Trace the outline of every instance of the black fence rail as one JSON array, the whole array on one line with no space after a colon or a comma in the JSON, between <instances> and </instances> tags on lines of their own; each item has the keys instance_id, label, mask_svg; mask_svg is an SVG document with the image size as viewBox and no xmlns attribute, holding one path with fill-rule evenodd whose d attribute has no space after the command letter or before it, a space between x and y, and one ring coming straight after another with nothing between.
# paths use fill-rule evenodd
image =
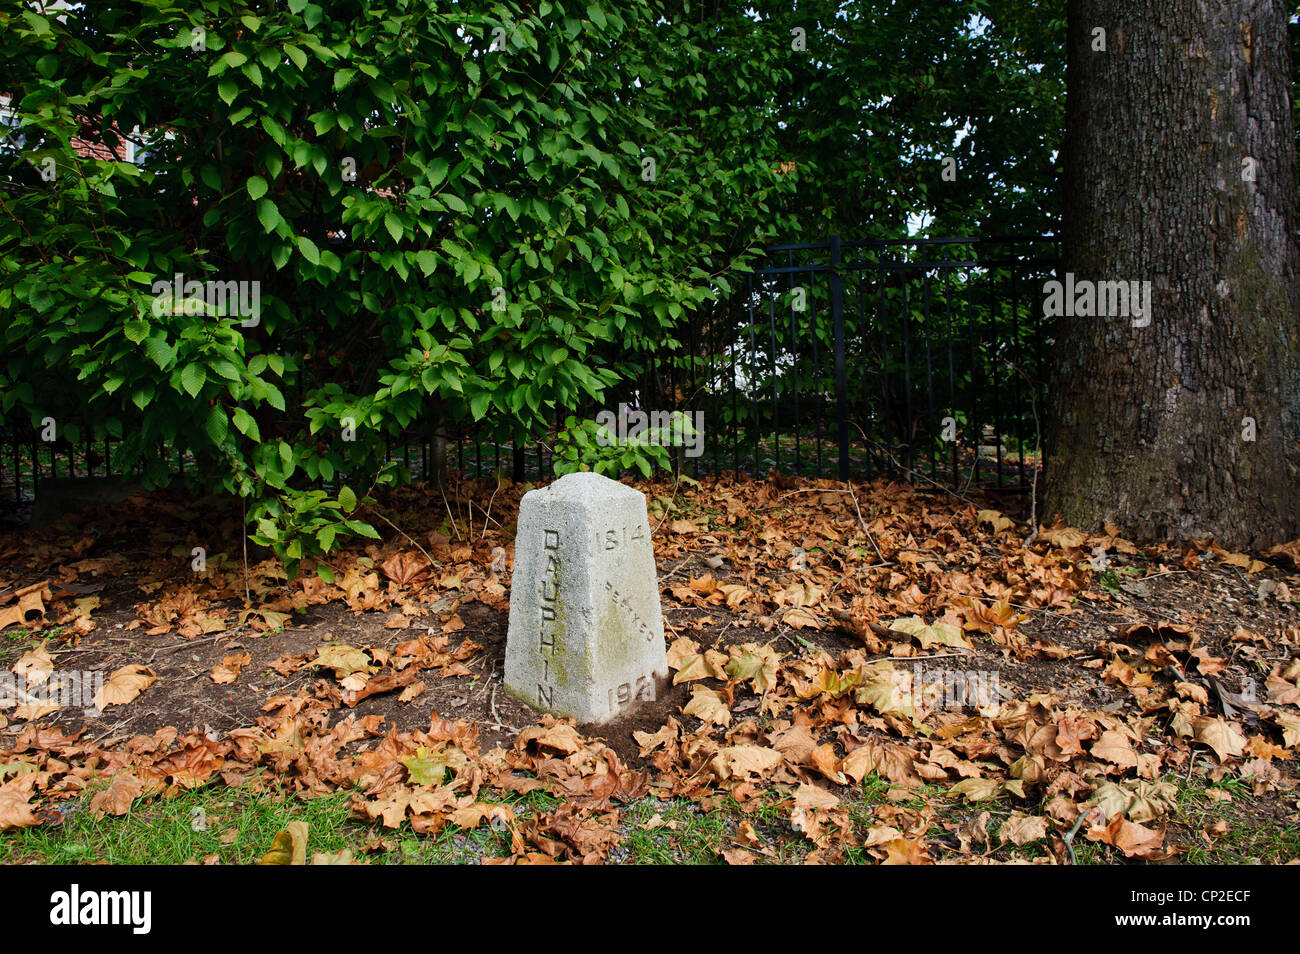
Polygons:
<instances>
[{"instance_id":1,"label":"black fence rail","mask_svg":"<svg viewBox=\"0 0 1300 954\"><path fill-rule=\"evenodd\" d=\"M387 456L415 480L435 480L441 466L475 478L503 471L518 481L553 474L553 436L568 415L592 418L602 409L624 414L683 412L701 427L698 439L670 450L684 474L784 472L842 479L890 474L958 487L977 482L1025 489L1041 459L1039 433L1050 341L1042 324L1042 286L1057 270L1057 240L1050 236L985 238L916 238L868 242L827 242L769 247L759 267L733 278L734 292L692 317L618 388L611 390L606 407L557 408L551 432L520 440L505 426L411 431L391 440ZM42 428L11 423L0 431L0 499L23 505L52 476L131 476L118 442L87 424L63 428L51 441ZM157 449L174 474L194 473L194 461L174 449ZM625 357L611 349L611 365Z\"/></svg>"},{"instance_id":2,"label":"black fence rail","mask_svg":"<svg viewBox=\"0 0 1300 954\"><path fill-rule=\"evenodd\" d=\"M1057 269L1056 239L1049 237L920 239L868 242L830 242L770 247L767 262L743 278L743 288L687 328L684 350L655 361L638 389L643 405L676 407L704 414L706 454L682 461L688 472L728 469L763 474L770 470L843 478L889 473L926 477L937 483L960 484L987 478L1024 487L1040 460L1038 413L1046 387L1045 357L1051 345L1041 321L1041 288Z\"/></svg>"}]
</instances>

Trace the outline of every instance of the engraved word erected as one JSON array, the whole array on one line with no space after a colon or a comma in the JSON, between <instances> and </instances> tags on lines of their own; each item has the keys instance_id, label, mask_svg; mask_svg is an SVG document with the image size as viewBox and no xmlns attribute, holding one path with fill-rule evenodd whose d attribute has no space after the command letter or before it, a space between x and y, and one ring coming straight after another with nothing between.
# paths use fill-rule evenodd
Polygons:
<instances>
[{"instance_id":1,"label":"engraved word erected","mask_svg":"<svg viewBox=\"0 0 1300 954\"><path fill-rule=\"evenodd\" d=\"M653 640L654 634L649 626L637 613L628 598L621 595L611 582L606 581L605 587L615 604L627 612L639 632L648 640Z\"/></svg>"}]
</instances>

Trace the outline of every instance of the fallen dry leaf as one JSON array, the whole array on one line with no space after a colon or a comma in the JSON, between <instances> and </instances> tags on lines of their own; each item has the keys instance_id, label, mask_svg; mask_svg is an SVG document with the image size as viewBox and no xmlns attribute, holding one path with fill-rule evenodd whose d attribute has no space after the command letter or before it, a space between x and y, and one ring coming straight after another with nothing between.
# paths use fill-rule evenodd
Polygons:
<instances>
[{"instance_id":1,"label":"fallen dry leaf","mask_svg":"<svg viewBox=\"0 0 1300 954\"><path fill-rule=\"evenodd\" d=\"M719 692L702 687L695 687L692 698L682 710L685 715L693 715L705 722L725 726L730 724L732 717L731 712Z\"/></svg>"},{"instance_id":2,"label":"fallen dry leaf","mask_svg":"<svg viewBox=\"0 0 1300 954\"><path fill-rule=\"evenodd\" d=\"M972 649L972 645L962 633L960 628L949 623L937 621L927 625L921 617L912 616L898 619L889 624L889 629L913 636L924 650L937 645L957 648Z\"/></svg>"},{"instance_id":3,"label":"fallen dry leaf","mask_svg":"<svg viewBox=\"0 0 1300 954\"><path fill-rule=\"evenodd\" d=\"M96 708L102 710L109 705L121 705L130 703L157 680L157 676L148 667L138 664L133 664L115 670L96 694L94 704Z\"/></svg>"},{"instance_id":4,"label":"fallen dry leaf","mask_svg":"<svg viewBox=\"0 0 1300 954\"><path fill-rule=\"evenodd\" d=\"M42 684L46 682L54 669L53 659L42 644L24 654L13 667L11 671L25 680L26 684L30 687Z\"/></svg>"},{"instance_id":5,"label":"fallen dry leaf","mask_svg":"<svg viewBox=\"0 0 1300 954\"><path fill-rule=\"evenodd\" d=\"M18 827L29 827L39 823L30 804L36 780L36 774L23 774L0 785L0 830Z\"/></svg>"},{"instance_id":6,"label":"fallen dry leaf","mask_svg":"<svg viewBox=\"0 0 1300 954\"><path fill-rule=\"evenodd\" d=\"M275 835L271 849L262 858L257 864L261 865L305 865L308 830L307 823L300 821L289 822L285 829Z\"/></svg>"},{"instance_id":7,"label":"fallen dry leaf","mask_svg":"<svg viewBox=\"0 0 1300 954\"><path fill-rule=\"evenodd\" d=\"M332 669L336 678L341 680L348 676L358 672L370 673L376 670L365 651L345 644L318 647L316 658L310 661L311 665Z\"/></svg>"},{"instance_id":8,"label":"fallen dry leaf","mask_svg":"<svg viewBox=\"0 0 1300 954\"><path fill-rule=\"evenodd\" d=\"M907 839L903 838L897 838L883 845L888 855L881 864L888 865L929 865L933 864L924 838Z\"/></svg>"},{"instance_id":9,"label":"fallen dry leaf","mask_svg":"<svg viewBox=\"0 0 1300 954\"><path fill-rule=\"evenodd\" d=\"M1047 819L1041 816L1027 816L1019 812L1014 812L1009 818L1003 822L998 831L998 836L1004 844L1010 843L1019 847L1046 838L1048 827Z\"/></svg>"},{"instance_id":10,"label":"fallen dry leaf","mask_svg":"<svg viewBox=\"0 0 1300 954\"><path fill-rule=\"evenodd\" d=\"M1246 738L1237 726L1222 719L1208 716L1201 716L1193 719L1193 738L1197 741L1212 747L1221 765L1227 758L1243 756L1245 750Z\"/></svg>"},{"instance_id":11,"label":"fallen dry leaf","mask_svg":"<svg viewBox=\"0 0 1300 954\"><path fill-rule=\"evenodd\" d=\"M1150 858L1163 855L1164 832L1150 829L1129 821L1122 816L1117 816L1104 828L1089 828L1086 837L1091 841L1110 844L1119 849L1128 857Z\"/></svg>"},{"instance_id":12,"label":"fallen dry leaf","mask_svg":"<svg viewBox=\"0 0 1300 954\"><path fill-rule=\"evenodd\" d=\"M710 767L719 779L760 777L782 762L781 753L771 748L749 745L723 747L710 763Z\"/></svg>"},{"instance_id":13,"label":"fallen dry leaf","mask_svg":"<svg viewBox=\"0 0 1300 954\"><path fill-rule=\"evenodd\" d=\"M951 795L960 795L970 802L986 801L996 797L1000 788L999 783L993 779L977 777L963 780L952 786L947 792Z\"/></svg>"},{"instance_id":14,"label":"fallen dry leaf","mask_svg":"<svg viewBox=\"0 0 1300 954\"><path fill-rule=\"evenodd\" d=\"M125 771L115 775L107 788L98 792L92 797L89 808L95 818L102 818L107 814L118 816L127 814L135 800L141 796L146 788L144 782L131 772Z\"/></svg>"},{"instance_id":15,"label":"fallen dry leaf","mask_svg":"<svg viewBox=\"0 0 1300 954\"><path fill-rule=\"evenodd\" d=\"M250 663L252 658L250 653L226 655L222 662L214 667L211 673L211 677L214 683L221 684L228 684L234 682L242 668Z\"/></svg>"}]
</instances>

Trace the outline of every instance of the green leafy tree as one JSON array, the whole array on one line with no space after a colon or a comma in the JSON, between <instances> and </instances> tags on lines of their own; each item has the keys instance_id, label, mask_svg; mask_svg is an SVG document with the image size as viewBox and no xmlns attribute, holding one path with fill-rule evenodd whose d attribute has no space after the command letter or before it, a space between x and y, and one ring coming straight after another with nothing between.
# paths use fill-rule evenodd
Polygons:
<instances>
[{"instance_id":1,"label":"green leafy tree","mask_svg":"<svg viewBox=\"0 0 1300 954\"><path fill-rule=\"evenodd\" d=\"M721 290L713 280L751 242L723 226L765 217L767 197L791 187L761 159L724 156L688 121L708 86L699 72L679 78L665 70L658 51L690 44L655 2L616 7L561 0L462 7L409 0L268 4L210 0L183 8L139 0L44 13L25 1L0 4L5 81L20 122L9 149L0 215L0 306L5 314L0 380L5 420L57 419L117 439L154 483L170 478L162 446L191 457L205 483L255 501L249 516L262 538L295 560L326 550L339 535L370 531L339 498L307 496L319 481L368 487L396 476L383 466L386 443L402 435L468 421L510 438L541 432L560 410L592 402L666 344L687 314ZM77 155L77 138L113 147L129 139L145 157L139 164ZM34 172L44 158L58 170L49 183Z\"/></svg>"}]
</instances>

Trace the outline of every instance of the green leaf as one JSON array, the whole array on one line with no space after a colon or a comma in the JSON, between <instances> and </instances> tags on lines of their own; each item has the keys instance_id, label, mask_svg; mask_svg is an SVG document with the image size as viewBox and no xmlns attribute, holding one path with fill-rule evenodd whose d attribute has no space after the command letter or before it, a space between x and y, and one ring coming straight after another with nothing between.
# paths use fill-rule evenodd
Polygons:
<instances>
[{"instance_id":1,"label":"green leaf","mask_svg":"<svg viewBox=\"0 0 1300 954\"><path fill-rule=\"evenodd\" d=\"M357 503L357 499L354 493L350 487L345 486L339 491L338 500L344 512L350 513L355 510Z\"/></svg>"},{"instance_id":2,"label":"green leaf","mask_svg":"<svg viewBox=\"0 0 1300 954\"><path fill-rule=\"evenodd\" d=\"M318 248L312 240L305 236L300 236L297 241L298 247L304 258L313 265L318 265L320 262L320 252Z\"/></svg>"},{"instance_id":3,"label":"green leaf","mask_svg":"<svg viewBox=\"0 0 1300 954\"><path fill-rule=\"evenodd\" d=\"M430 250L424 249L415 253L415 260L417 265L426 278L435 271L437 263L437 256Z\"/></svg>"},{"instance_id":4,"label":"green leaf","mask_svg":"<svg viewBox=\"0 0 1300 954\"><path fill-rule=\"evenodd\" d=\"M238 382L242 382L243 379L239 372L238 368L230 361L226 359L219 359L211 363L210 368L230 381Z\"/></svg>"},{"instance_id":5,"label":"green leaf","mask_svg":"<svg viewBox=\"0 0 1300 954\"><path fill-rule=\"evenodd\" d=\"M491 393L484 391L474 395L470 401L471 412L475 420L480 420L484 417L488 405L491 399Z\"/></svg>"},{"instance_id":6,"label":"green leaf","mask_svg":"<svg viewBox=\"0 0 1300 954\"><path fill-rule=\"evenodd\" d=\"M175 360L177 350L168 344L165 335L159 334L148 339L145 343L144 349L147 356L157 365L160 370L167 370Z\"/></svg>"},{"instance_id":7,"label":"green leaf","mask_svg":"<svg viewBox=\"0 0 1300 954\"><path fill-rule=\"evenodd\" d=\"M22 15L32 29L35 34L39 36L52 33L47 19L31 11L23 10Z\"/></svg>"},{"instance_id":8,"label":"green leaf","mask_svg":"<svg viewBox=\"0 0 1300 954\"><path fill-rule=\"evenodd\" d=\"M282 220L280 213L274 203L268 199L261 199L257 205L257 215L266 233L272 232Z\"/></svg>"},{"instance_id":9,"label":"green leaf","mask_svg":"<svg viewBox=\"0 0 1300 954\"><path fill-rule=\"evenodd\" d=\"M333 548L338 530L336 525L330 524L317 531L316 536L317 543L322 553L327 553Z\"/></svg>"},{"instance_id":10,"label":"green leaf","mask_svg":"<svg viewBox=\"0 0 1300 954\"><path fill-rule=\"evenodd\" d=\"M443 181L446 177L450 164L446 159L438 158L434 158L429 161L426 167L428 179L428 185L432 188L436 189Z\"/></svg>"},{"instance_id":11,"label":"green leaf","mask_svg":"<svg viewBox=\"0 0 1300 954\"><path fill-rule=\"evenodd\" d=\"M232 416L232 422L239 431L254 441L260 442L260 432L256 422L252 416L242 408L237 407Z\"/></svg>"},{"instance_id":12,"label":"green leaf","mask_svg":"<svg viewBox=\"0 0 1300 954\"><path fill-rule=\"evenodd\" d=\"M394 241L399 241L403 234L403 228L400 221L394 213L389 212L384 215L384 225L387 230Z\"/></svg>"},{"instance_id":13,"label":"green leaf","mask_svg":"<svg viewBox=\"0 0 1300 954\"><path fill-rule=\"evenodd\" d=\"M206 382L207 378L205 367L198 364L187 364L181 371L180 379L182 386L191 397L196 397Z\"/></svg>"},{"instance_id":14,"label":"green leaf","mask_svg":"<svg viewBox=\"0 0 1300 954\"><path fill-rule=\"evenodd\" d=\"M260 176L250 176L246 182L246 188L250 197L255 201L261 199L267 192L269 187L266 181Z\"/></svg>"},{"instance_id":15,"label":"green leaf","mask_svg":"<svg viewBox=\"0 0 1300 954\"><path fill-rule=\"evenodd\" d=\"M228 434L229 422L227 415L221 405L217 404L211 408L205 422L205 430L214 444L223 445Z\"/></svg>"}]
</instances>

